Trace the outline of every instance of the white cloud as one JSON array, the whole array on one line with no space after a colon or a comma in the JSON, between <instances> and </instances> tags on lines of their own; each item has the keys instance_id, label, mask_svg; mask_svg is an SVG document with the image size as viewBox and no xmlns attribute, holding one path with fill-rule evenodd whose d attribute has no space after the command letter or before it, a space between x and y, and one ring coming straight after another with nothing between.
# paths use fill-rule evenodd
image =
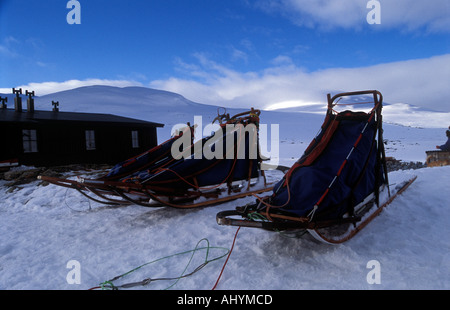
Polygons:
<instances>
[{"instance_id":1,"label":"white cloud","mask_svg":"<svg viewBox=\"0 0 450 310\"><path fill-rule=\"evenodd\" d=\"M450 2L447 0L406 0L384 1L381 0L382 16L382 23L389 27L403 28L405 30L415 30L424 27L427 31L434 32L450 32Z\"/></svg>"},{"instance_id":2,"label":"white cloud","mask_svg":"<svg viewBox=\"0 0 450 310\"><path fill-rule=\"evenodd\" d=\"M330 29L337 28L342 28L346 29L353 28L359 29L364 26L367 26L366 18L367 14L371 11L371 7L367 8L367 4L370 0L259 0L256 6L272 14L275 12L282 14L298 25L314 28ZM381 28L397 28L403 31L412 31L422 28L430 32L450 32L450 5L448 0L379 0L381 11L381 24L375 26Z\"/></svg>"},{"instance_id":3,"label":"white cloud","mask_svg":"<svg viewBox=\"0 0 450 310\"><path fill-rule=\"evenodd\" d=\"M0 44L0 55L10 58L14 58L18 56L17 52L14 50L13 46L19 44L20 44L19 40L11 36L9 36L4 39L3 40L3 44Z\"/></svg>"},{"instance_id":4,"label":"white cloud","mask_svg":"<svg viewBox=\"0 0 450 310\"><path fill-rule=\"evenodd\" d=\"M137 86L142 86L142 84L138 82L133 81L121 80L114 80L92 79L88 79L84 80L70 80L62 82L52 82L34 83L30 83L25 85L12 86L16 88L22 88L24 92L24 90L34 90L37 96L41 96L53 93L72 89L80 87L96 85L114 86L118 87ZM11 88L0 88L0 93L11 93Z\"/></svg>"},{"instance_id":5,"label":"white cloud","mask_svg":"<svg viewBox=\"0 0 450 310\"><path fill-rule=\"evenodd\" d=\"M189 64L181 60L177 62L185 74L192 70L192 76L184 79L174 77L164 80L154 80L147 86L178 93L193 101L220 106L246 108L250 107L275 109L273 108L319 104L326 105L326 93L335 94L339 92L373 89L381 91L387 103L404 103L450 113L450 89L447 84L450 79L450 54L421 59L402 61L357 68L337 68L308 72L295 66L282 56L274 59L273 66L258 72L237 72L213 61L203 55L199 54L195 63ZM120 87L135 86L143 86L142 83L130 80L87 79L57 82L32 83L25 85L11 85L22 89L35 90L37 96L39 96L89 85L103 85ZM12 88L2 88L0 93L10 93Z\"/></svg>"},{"instance_id":6,"label":"white cloud","mask_svg":"<svg viewBox=\"0 0 450 310\"><path fill-rule=\"evenodd\" d=\"M203 57L199 58L199 63L188 66L196 69L195 74L191 79L182 79L173 77L166 80L158 80L150 83L151 87L178 93L191 100L203 103L229 107L252 107L262 108L273 107L288 102L291 107L294 101L300 104L315 104L319 102L325 103L327 93L332 93L370 89L376 89L382 92L387 103L406 103L435 110L450 111L450 89L447 84L450 79L450 54L428 58L395 62L360 68L337 68L308 72L284 61L278 66L275 65L260 72L251 72L241 73L227 68Z\"/></svg>"},{"instance_id":7,"label":"white cloud","mask_svg":"<svg viewBox=\"0 0 450 310\"><path fill-rule=\"evenodd\" d=\"M0 54L6 55L10 55L11 53L11 52L6 46L0 45Z\"/></svg>"},{"instance_id":8,"label":"white cloud","mask_svg":"<svg viewBox=\"0 0 450 310\"><path fill-rule=\"evenodd\" d=\"M285 65L293 65L293 63L292 59L288 56L283 55L279 55L271 61L272 64L276 66Z\"/></svg>"}]
</instances>

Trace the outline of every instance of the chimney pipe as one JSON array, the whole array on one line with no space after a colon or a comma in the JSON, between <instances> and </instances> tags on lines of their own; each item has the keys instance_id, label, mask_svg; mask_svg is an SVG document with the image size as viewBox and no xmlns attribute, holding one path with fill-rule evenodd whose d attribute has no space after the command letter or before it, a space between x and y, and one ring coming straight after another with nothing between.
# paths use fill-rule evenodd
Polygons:
<instances>
[{"instance_id":1,"label":"chimney pipe","mask_svg":"<svg viewBox=\"0 0 450 310\"><path fill-rule=\"evenodd\" d=\"M31 98L35 96L35 92L34 91L30 92L27 89L26 91L26 96L28 96L27 103L27 111L30 112L34 112L34 98Z\"/></svg>"},{"instance_id":2,"label":"chimney pipe","mask_svg":"<svg viewBox=\"0 0 450 310\"><path fill-rule=\"evenodd\" d=\"M59 110L59 101L52 101L53 108L53 112L58 112Z\"/></svg>"},{"instance_id":3,"label":"chimney pipe","mask_svg":"<svg viewBox=\"0 0 450 310\"><path fill-rule=\"evenodd\" d=\"M22 90L21 88L17 90L14 87L12 90L14 95L15 93L16 95L15 99L14 97L15 107L15 111L18 112L22 112L22 97L21 99L20 94L22 94Z\"/></svg>"},{"instance_id":4,"label":"chimney pipe","mask_svg":"<svg viewBox=\"0 0 450 310\"><path fill-rule=\"evenodd\" d=\"M8 101L8 97L2 98L1 96L0 99L1 104L0 109L6 109L7 107L6 102Z\"/></svg>"}]
</instances>

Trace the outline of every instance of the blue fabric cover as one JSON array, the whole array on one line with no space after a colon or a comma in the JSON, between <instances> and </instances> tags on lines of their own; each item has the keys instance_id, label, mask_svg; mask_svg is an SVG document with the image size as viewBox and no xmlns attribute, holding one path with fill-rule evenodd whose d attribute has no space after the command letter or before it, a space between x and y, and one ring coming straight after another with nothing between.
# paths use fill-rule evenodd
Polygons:
<instances>
[{"instance_id":1,"label":"blue fabric cover","mask_svg":"<svg viewBox=\"0 0 450 310\"><path fill-rule=\"evenodd\" d=\"M334 122L339 122L337 127L326 147L314 162L310 165L297 167L292 173L289 179L290 199L284 178L274 188L274 192L271 203L276 206L283 206L281 210L299 216L307 216L313 209L327 189L356 142L369 118L347 111L345 116L324 124L322 132L318 135L319 139L323 138L323 132ZM374 191L377 156L377 150L375 140L376 124L373 118L363 134L362 138L350 156L344 168L315 212L315 218L328 219L340 217L347 212L349 207L357 204ZM298 162L306 161L303 157Z\"/></svg>"},{"instance_id":2,"label":"blue fabric cover","mask_svg":"<svg viewBox=\"0 0 450 310\"><path fill-rule=\"evenodd\" d=\"M218 184L225 182L229 176L232 181L248 179L249 175L249 170L252 178L257 177L259 173L259 159L249 159L249 139L245 139L245 159L226 159L226 148L225 131L223 128L223 148L224 152L223 159L207 159L202 155L202 159L181 159L163 167L163 171L156 169L149 169L137 172L134 179L142 184L167 186L168 184L179 189L191 188L193 183L201 187ZM214 136L211 136L197 142L203 145ZM237 151L237 138L235 133L235 143L234 147Z\"/></svg>"},{"instance_id":3,"label":"blue fabric cover","mask_svg":"<svg viewBox=\"0 0 450 310\"><path fill-rule=\"evenodd\" d=\"M109 172L104 179L115 180L129 177L129 176L137 171L145 169L154 169L162 165L172 159L171 152L170 152L172 145L179 137L175 137L171 139L148 151L144 152L144 153L120 163L116 164Z\"/></svg>"}]
</instances>

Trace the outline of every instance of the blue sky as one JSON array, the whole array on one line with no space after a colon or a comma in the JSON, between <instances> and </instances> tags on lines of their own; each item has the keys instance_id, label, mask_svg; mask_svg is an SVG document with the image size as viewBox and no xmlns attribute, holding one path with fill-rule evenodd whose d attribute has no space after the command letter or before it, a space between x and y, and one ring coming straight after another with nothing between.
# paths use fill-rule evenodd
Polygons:
<instances>
[{"instance_id":1,"label":"blue sky","mask_svg":"<svg viewBox=\"0 0 450 310\"><path fill-rule=\"evenodd\" d=\"M383 88L391 101L406 102L439 110L450 111L449 103L442 103L449 97L450 65L450 11L449 0L380 0L381 23L369 25L365 17L372 10L367 7L368 0L141 0L128 1L81 0L81 24L69 25L65 19L69 11L66 0L0 0L0 89L21 86L33 87L41 94L84 85L105 84L120 86L137 85L175 91L194 101L229 106L249 105L251 100L259 100L262 106L271 106L285 102L295 102L299 105L323 101L326 92L354 90L360 88Z\"/></svg>"}]
</instances>

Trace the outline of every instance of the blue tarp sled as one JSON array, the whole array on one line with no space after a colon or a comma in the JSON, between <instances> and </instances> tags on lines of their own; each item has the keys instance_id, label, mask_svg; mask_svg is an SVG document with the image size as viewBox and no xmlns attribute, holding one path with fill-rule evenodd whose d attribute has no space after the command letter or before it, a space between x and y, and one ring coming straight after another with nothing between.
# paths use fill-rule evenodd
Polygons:
<instances>
[{"instance_id":1,"label":"blue tarp sled","mask_svg":"<svg viewBox=\"0 0 450 310\"><path fill-rule=\"evenodd\" d=\"M358 225L366 221L367 211L374 212L383 208L391 195L389 187L383 139L382 118L382 94L375 90L343 93L334 96L328 95L328 107L324 121L320 131L297 162L286 172L284 176L275 186L271 196L258 198L255 202L231 211L224 211L217 214L217 222L222 225L254 227L275 230L308 230L321 239L332 242L317 230L332 227L344 227L345 234L338 236L335 241L345 241L356 233ZM352 110L370 104L368 111ZM346 109L341 112L335 111L342 107Z\"/></svg>"},{"instance_id":2,"label":"blue tarp sled","mask_svg":"<svg viewBox=\"0 0 450 310\"><path fill-rule=\"evenodd\" d=\"M155 207L163 205L180 208L188 208L199 207L226 201L272 190L273 185L267 184L261 166L262 159L260 155L258 142L259 110L252 109L249 111L240 113L231 117L227 114L220 114L215 120L219 121L218 130L209 136L193 143L194 126L189 125L177 135L167 141L144 153L117 164L105 175L96 179L80 178L73 180L42 176L40 179L62 186L76 189L86 196L98 202L109 204L136 204L149 207ZM209 154L203 153L209 149ZM201 197L202 201L196 202Z\"/></svg>"}]
</instances>

